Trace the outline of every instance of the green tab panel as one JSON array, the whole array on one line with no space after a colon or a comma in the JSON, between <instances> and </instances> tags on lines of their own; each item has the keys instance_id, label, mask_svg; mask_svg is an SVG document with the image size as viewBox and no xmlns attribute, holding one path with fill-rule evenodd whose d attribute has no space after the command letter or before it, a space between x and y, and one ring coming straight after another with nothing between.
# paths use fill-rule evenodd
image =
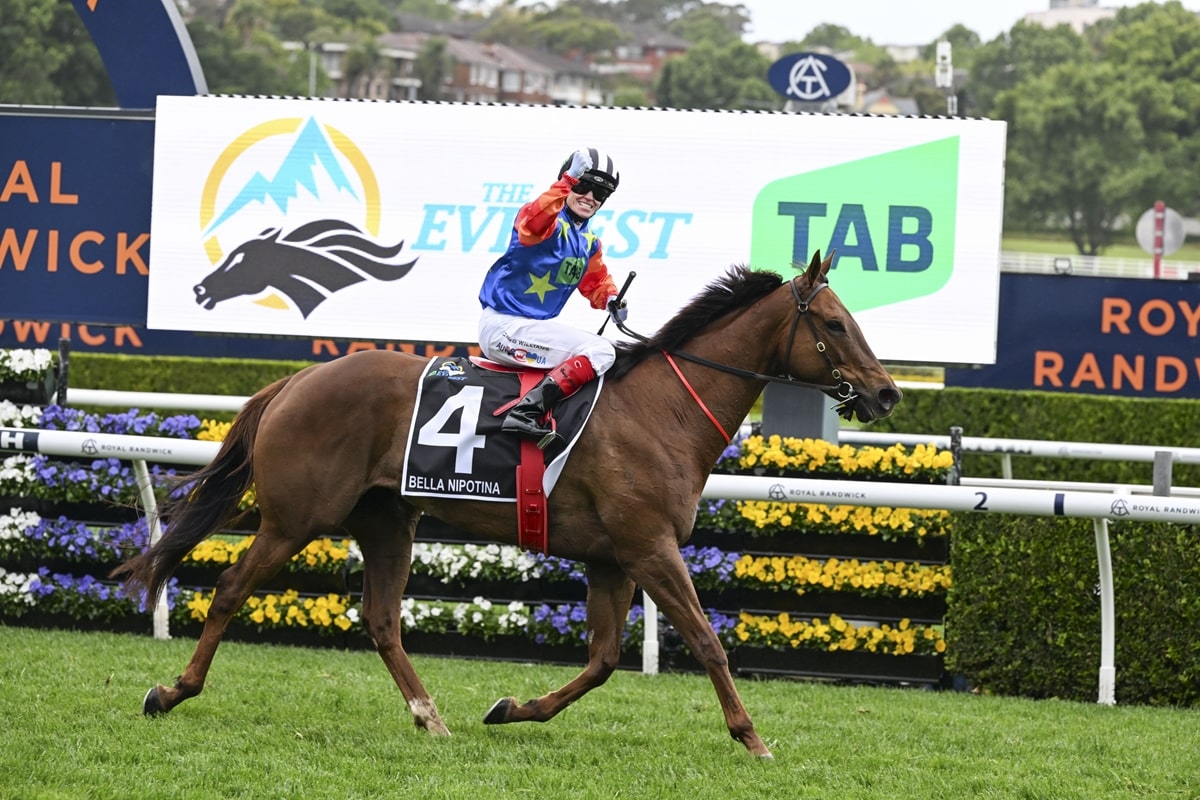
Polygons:
<instances>
[{"instance_id":1,"label":"green tab panel","mask_svg":"<svg viewBox=\"0 0 1200 800\"><path fill-rule=\"evenodd\" d=\"M816 249L824 254L836 249L836 258L829 276L839 296L853 312L933 294L947 283L954 267L959 151L959 137L948 138L778 180L766 185L754 200L751 249L751 266L790 274L790 266L804 267Z\"/></svg>"}]
</instances>

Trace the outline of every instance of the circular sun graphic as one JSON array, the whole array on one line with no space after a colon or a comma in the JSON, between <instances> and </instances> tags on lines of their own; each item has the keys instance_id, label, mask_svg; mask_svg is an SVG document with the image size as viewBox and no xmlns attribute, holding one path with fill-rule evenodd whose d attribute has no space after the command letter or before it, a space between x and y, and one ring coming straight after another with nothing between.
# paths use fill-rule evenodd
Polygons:
<instances>
[{"instance_id":1,"label":"circular sun graphic","mask_svg":"<svg viewBox=\"0 0 1200 800\"><path fill-rule=\"evenodd\" d=\"M248 129L236 138L223 150L214 163L205 182L200 202L200 230L207 231L217 217L218 195L229 170L251 147L273 136L290 136L295 134L305 122L304 118L292 117L267 121ZM364 210L363 227L370 235L378 235L381 216L379 186L375 174L365 156L355 143L342 132L330 125L322 125L321 129L336 152L346 160L358 179ZM204 239L203 246L210 264L219 264L226 254L215 231Z\"/></svg>"}]
</instances>

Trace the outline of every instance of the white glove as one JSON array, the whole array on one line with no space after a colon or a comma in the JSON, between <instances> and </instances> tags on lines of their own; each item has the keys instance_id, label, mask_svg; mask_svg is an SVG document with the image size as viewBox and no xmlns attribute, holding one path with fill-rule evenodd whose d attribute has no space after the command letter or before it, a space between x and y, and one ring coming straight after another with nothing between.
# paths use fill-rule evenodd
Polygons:
<instances>
[{"instance_id":1,"label":"white glove","mask_svg":"<svg viewBox=\"0 0 1200 800\"><path fill-rule=\"evenodd\" d=\"M624 323L628 316L627 302L623 300L619 301L616 295L611 295L606 302L607 309L614 322L619 323Z\"/></svg>"},{"instance_id":2,"label":"white glove","mask_svg":"<svg viewBox=\"0 0 1200 800\"><path fill-rule=\"evenodd\" d=\"M589 153L585 150L577 150L572 155L570 164L565 173L567 175L577 180L594 166Z\"/></svg>"}]
</instances>

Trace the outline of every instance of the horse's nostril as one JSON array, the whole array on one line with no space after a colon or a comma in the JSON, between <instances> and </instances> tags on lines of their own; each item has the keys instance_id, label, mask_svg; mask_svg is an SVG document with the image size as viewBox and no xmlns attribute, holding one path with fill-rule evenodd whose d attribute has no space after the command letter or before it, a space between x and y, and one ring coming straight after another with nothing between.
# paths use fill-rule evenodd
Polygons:
<instances>
[{"instance_id":1,"label":"horse's nostril","mask_svg":"<svg viewBox=\"0 0 1200 800\"><path fill-rule=\"evenodd\" d=\"M897 388L883 388L878 394L878 399L881 406L885 409L889 410L898 405L901 400L903 395L901 390Z\"/></svg>"},{"instance_id":2,"label":"horse's nostril","mask_svg":"<svg viewBox=\"0 0 1200 800\"><path fill-rule=\"evenodd\" d=\"M204 297L206 293L206 290L203 284L198 284L193 287L193 290L198 299L199 298Z\"/></svg>"}]
</instances>

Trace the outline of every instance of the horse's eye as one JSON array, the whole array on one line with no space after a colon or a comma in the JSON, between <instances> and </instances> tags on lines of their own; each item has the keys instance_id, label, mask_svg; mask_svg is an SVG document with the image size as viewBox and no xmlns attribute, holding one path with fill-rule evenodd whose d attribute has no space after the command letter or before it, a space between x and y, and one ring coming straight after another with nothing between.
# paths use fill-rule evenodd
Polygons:
<instances>
[{"instance_id":1,"label":"horse's eye","mask_svg":"<svg viewBox=\"0 0 1200 800\"><path fill-rule=\"evenodd\" d=\"M832 332L845 333L846 329L843 323L838 319L831 319L826 322L827 329Z\"/></svg>"},{"instance_id":2,"label":"horse's eye","mask_svg":"<svg viewBox=\"0 0 1200 800\"><path fill-rule=\"evenodd\" d=\"M230 271L244 260L246 253L238 251L229 261L224 267L224 271Z\"/></svg>"}]
</instances>

